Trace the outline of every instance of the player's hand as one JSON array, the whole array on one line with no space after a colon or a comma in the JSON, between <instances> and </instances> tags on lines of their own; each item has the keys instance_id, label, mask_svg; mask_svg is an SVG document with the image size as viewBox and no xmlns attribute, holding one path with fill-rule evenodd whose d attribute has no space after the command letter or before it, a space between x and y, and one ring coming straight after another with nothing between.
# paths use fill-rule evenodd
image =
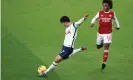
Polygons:
<instances>
[{"instance_id":1,"label":"player's hand","mask_svg":"<svg viewBox=\"0 0 133 80\"><path fill-rule=\"evenodd\" d=\"M88 18L89 14L85 14L84 17L86 20Z\"/></svg>"},{"instance_id":2,"label":"player's hand","mask_svg":"<svg viewBox=\"0 0 133 80\"><path fill-rule=\"evenodd\" d=\"M116 28L116 30L119 30L121 28Z\"/></svg>"},{"instance_id":3,"label":"player's hand","mask_svg":"<svg viewBox=\"0 0 133 80\"><path fill-rule=\"evenodd\" d=\"M94 27L94 23L91 23L90 27L92 27L90 28Z\"/></svg>"}]
</instances>

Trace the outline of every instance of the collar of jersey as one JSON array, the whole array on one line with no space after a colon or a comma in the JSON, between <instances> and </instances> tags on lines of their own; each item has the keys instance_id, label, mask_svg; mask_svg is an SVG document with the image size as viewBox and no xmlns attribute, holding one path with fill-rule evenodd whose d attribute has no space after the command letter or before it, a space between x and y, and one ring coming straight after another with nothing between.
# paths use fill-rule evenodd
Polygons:
<instances>
[{"instance_id":1,"label":"collar of jersey","mask_svg":"<svg viewBox=\"0 0 133 80\"><path fill-rule=\"evenodd\" d=\"M104 11L104 13L110 13L110 10L107 12Z\"/></svg>"}]
</instances>

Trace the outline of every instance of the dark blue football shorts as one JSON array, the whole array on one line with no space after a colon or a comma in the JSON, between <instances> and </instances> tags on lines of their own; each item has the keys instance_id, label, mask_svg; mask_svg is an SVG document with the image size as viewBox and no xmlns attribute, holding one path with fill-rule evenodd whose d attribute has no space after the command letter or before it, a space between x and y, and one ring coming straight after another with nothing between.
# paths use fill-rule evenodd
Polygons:
<instances>
[{"instance_id":1,"label":"dark blue football shorts","mask_svg":"<svg viewBox=\"0 0 133 80\"><path fill-rule=\"evenodd\" d=\"M73 52L73 48L71 47L67 47L63 45L62 49L59 55L64 59L70 58L69 57L69 55Z\"/></svg>"}]
</instances>

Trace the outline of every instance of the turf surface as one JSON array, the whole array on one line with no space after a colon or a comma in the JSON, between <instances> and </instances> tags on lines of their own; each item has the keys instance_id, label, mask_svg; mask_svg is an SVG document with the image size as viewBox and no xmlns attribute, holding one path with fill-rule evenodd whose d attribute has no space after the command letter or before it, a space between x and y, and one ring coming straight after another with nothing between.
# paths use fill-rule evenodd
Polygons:
<instances>
[{"instance_id":1,"label":"turf surface","mask_svg":"<svg viewBox=\"0 0 133 80\"><path fill-rule=\"evenodd\" d=\"M107 67L103 72L100 71L103 52L103 49L99 50L96 49L95 46L96 33L97 29L96 27L92 29L89 26L90 21L101 7L101 0L2 0L2 59L1 57L2 63L2 80L133 80L133 57L132 59L133 53L133 36L132 38L133 30L133 4L133 0L114 0L114 11L115 11L121 26L120 31L113 30L113 43L110 49L109 58L108 62ZM85 13L89 13L90 15L88 20L80 26L78 33L78 37L75 44L75 48L81 47L83 45L87 46L88 50L74 56L68 60L64 62L60 63L60 64L55 71L49 73L47 78L41 78L37 76L37 67L40 65L44 65L48 67L51 63L56 55L60 52L62 45L64 37L64 29L63 25L59 23L59 18L63 15L67 15L71 18L73 22L81 18Z\"/></svg>"}]
</instances>

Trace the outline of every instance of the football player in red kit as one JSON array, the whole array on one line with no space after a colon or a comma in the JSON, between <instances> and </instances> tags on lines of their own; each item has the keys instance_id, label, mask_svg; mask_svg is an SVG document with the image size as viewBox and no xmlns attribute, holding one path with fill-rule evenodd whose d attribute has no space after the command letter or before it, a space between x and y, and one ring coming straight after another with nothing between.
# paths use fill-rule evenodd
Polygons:
<instances>
[{"instance_id":1,"label":"football player in red kit","mask_svg":"<svg viewBox=\"0 0 133 80\"><path fill-rule=\"evenodd\" d=\"M115 12L111 10L113 6L112 1L113 0L103 0L102 4L103 6L103 10L99 11L93 19L92 18L91 25L90 24L91 28L94 27L94 24L97 19L99 22L99 28L98 30L96 43L97 49L99 49L103 47L104 47L104 52L103 59L102 68L103 70L106 66L106 62L108 58L108 53L110 52L108 52L110 45L112 41L112 21L113 19L116 23L116 29L119 30L120 28L120 26L115 14Z\"/></svg>"}]
</instances>

